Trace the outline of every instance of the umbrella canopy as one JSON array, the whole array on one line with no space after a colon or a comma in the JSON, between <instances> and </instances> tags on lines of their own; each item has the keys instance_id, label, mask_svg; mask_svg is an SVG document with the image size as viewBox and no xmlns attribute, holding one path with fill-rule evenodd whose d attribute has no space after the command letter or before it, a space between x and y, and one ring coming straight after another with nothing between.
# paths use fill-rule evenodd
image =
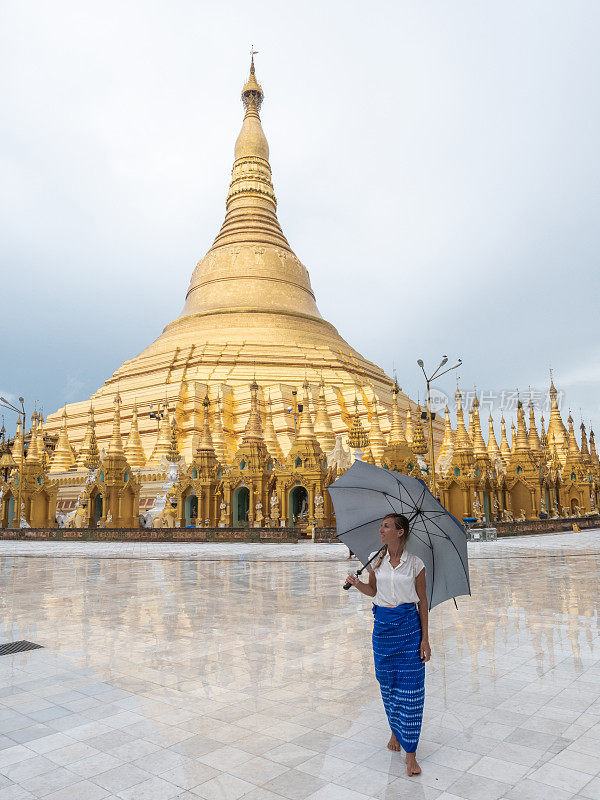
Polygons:
<instances>
[{"instance_id":1,"label":"umbrella canopy","mask_svg":"<svg viewBox=\"0 0 600 800\"><path fill-rule=\"evenodd\" d=\"M379 530L383 517L390 513L401 513L409 519L411 530L405 549L421 558L426 568L428 601L431 608L451 598L470 594L466 535L463 526L436 500L422 480L388 470L357 460L350 469L327 488L334 504L338 537L365 565L373 552L382 548Z\"/></svg>"}]
</instances>

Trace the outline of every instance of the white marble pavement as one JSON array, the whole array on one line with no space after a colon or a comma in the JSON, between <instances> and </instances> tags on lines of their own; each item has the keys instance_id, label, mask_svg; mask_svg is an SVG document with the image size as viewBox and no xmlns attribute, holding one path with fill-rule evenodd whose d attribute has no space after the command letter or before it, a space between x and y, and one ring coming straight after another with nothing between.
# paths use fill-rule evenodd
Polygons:
<instances>
[{"instance_id":1,"label":"white marble pavement","mask_svg":"<svg viewBox=\"0 0 600 800\"><path fill-rule=\"evenodd\" d=\"M371 613L367 597L340 589L348 566L344 548L336 545L238 545L147 543L0 542L0 642L27 639L44 645L43 649L0 658L0 799L15 800L44 797L53 800L193 800L282 800L514 800L600 798L600 639L598 626L600 587L600 531L470 543L473 596L434 610L431 620L432 661L428 668L425 720L419 751L423 775L407 779L401 757L384 749L389 733L374 677L370 645Z\"/></svg>"}]
</instances>

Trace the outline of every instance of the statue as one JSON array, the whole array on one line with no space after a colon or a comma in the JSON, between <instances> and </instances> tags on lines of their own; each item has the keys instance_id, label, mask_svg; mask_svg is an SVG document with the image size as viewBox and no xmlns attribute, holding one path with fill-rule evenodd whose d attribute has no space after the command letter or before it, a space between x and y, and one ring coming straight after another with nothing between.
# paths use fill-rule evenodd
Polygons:
<instances>
[{"instance_id":1,"label":"statue","mask_svg":"<svg viewBox=\"0 0 600 800\"><path fill-rule=\"evenodd\" d=\"M262 512L262 504L259 499L255 506L255 516L254 521L256 525L260 526L264 519Z\"/></svg>"},{"instance_id":2,"label":"statue","mask_svg":"<svg viewBox=\"0 0 600 800\"><path fill-rule=\"evenodd\" d=\"M71 529L82 528L86 528L88 524L86 505L88 504L84 502L80 503L78 498L76 508L72 514L66 521L65 527Z\"/></svg>"},{"instance_id":3,"label":"statue","mask_svg":"<svg viewBox=\"0 0 600 800\"><path fill-rule=\"evenodd\" d=\"M276 527L278 523L280 514L279 513L279 500L276 491L273 491L270 498L270 517L272 521L273 526Z\"/></svg>"},{"instance_id":4,"label":"statue","mask_svg":"<svg viewBox=\"0 0 600 800\"><path fill-rule=\"evenodd\" d=\"M324 500L323 496L319 492L315 497L314 503L315 507L315 518L318 524L322 526L324 518Z\"/></svg>"},{"instance_id":5,"label":"statue","mask_svg":"<svg viewBox=\"0 0 600 800\"><path fill-rule=\"evenodd\" d=\"M110 509L105 519L99 520L97 527L106 529L111 527L113 519Z\"/></svg>"},{"instance_id":6,"label":"statue","mask_svg":"<svg viewBox=\"0 0 600 800\"><path fill-rule=\"evenodd\" d=\"M226 513L227 509L227 505L225 502L221 502L219 507L221 513L219 523L219 527L227 527L227 517Z\"/></svg>"}]
</instances>

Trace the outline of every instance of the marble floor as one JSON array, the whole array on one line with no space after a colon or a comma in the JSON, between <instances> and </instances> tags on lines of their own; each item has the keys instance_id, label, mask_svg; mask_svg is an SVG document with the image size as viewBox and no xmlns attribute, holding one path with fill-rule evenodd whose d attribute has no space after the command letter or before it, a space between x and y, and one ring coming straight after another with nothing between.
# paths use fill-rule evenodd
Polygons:
<instances>
[{"instance_id":1,"label":"marble floor","mask_svg":"<svg viewBox=\"0 0 600 800\"><path fill-rule=\"evenodd\" d=\"M559 800L600 798L600 531L589 531L469 544L473 596L434 609L431 616L432 660L427 670L425 718L419 752L423 775L406 778L401 757L384 749L389 734L373 670L370 636L372 617L367 597L340 589L349 564L338 545L226 545L0 542L0 643L24 639L43 644L43 649L0 657L0 799L47 798L51 800L193 800L368 800Z\"/></svg>"}]
</instances>

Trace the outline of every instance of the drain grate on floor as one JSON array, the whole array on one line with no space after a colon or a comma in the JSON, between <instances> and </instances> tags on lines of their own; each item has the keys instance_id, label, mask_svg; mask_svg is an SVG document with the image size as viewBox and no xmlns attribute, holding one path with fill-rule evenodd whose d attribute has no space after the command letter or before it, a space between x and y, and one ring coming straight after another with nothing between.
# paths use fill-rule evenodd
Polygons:
<instances>
[{"instance_id":1,"label":"drain grate on floor","mask_svg":"<svg viewBox=\"0 0 600 800\"><path fill-rule=\"evenodd\" d=\"M20 641L2 644L0 646L0 656L31 650L44 648L42 647L44 646L24 640Z\"/></svg>"}]
</instances>

